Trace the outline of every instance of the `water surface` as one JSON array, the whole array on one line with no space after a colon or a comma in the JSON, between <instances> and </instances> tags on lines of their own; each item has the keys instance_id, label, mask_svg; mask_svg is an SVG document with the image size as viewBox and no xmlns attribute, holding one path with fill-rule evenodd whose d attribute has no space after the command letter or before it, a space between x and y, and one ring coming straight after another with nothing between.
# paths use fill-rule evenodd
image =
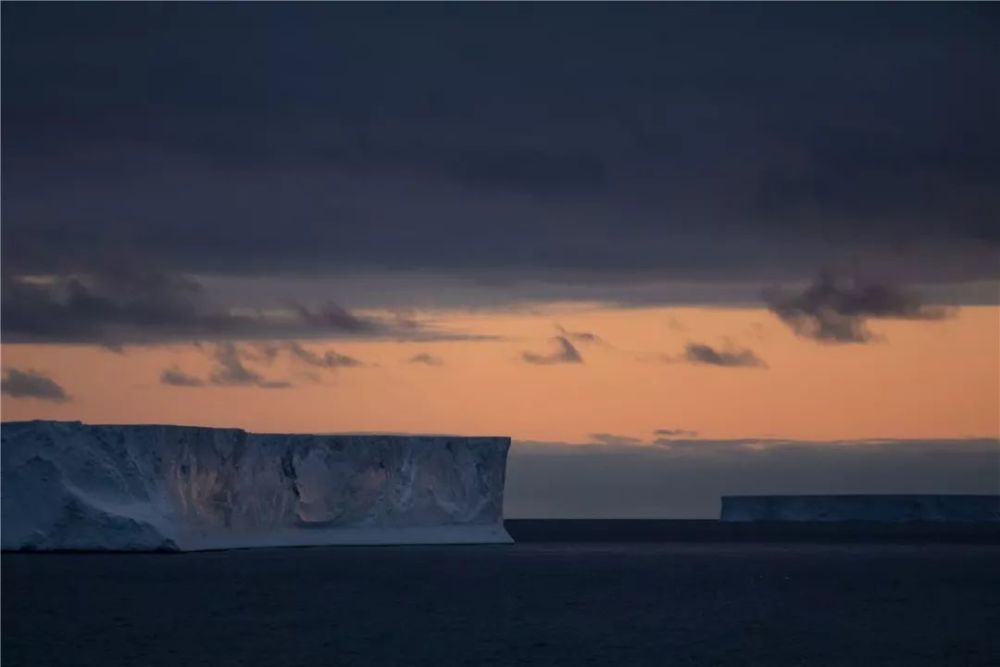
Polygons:
<instances>
[{"instance_id":1,"label":"water surface","mask_svg":"<svg viewBox=\"0 0 1000 667\"><path fill-rule=\"evenodd\" d=\"M991 545L791 544L561 544L453 547L369 547L254 550L163 555L85 554L4 554L2 558L2 655L4 667L48 665L207 665L803 665L988 665L1000 660L1000 546Z\"/></svg>"}]
</instances>

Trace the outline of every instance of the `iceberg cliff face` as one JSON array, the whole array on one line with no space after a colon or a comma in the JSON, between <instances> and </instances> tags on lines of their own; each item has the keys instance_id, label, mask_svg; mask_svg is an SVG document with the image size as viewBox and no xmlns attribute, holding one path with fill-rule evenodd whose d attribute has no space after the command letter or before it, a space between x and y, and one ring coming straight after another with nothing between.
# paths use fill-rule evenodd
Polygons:
<instances>
[{"instance_id":1,"label":"iceberg cliff face","mask_svg":"<svg viewBox=\"0 0 1000 667\"><path fill-rule=\"evenodd\" d=\"M502 500L509 438L489 437L252 434L241 430L175 426L93 426L80 423L35 421L2 424L2 547L6 550L172 550L337 544L510 542L502 523Z\"/></svg>"}]
</instances>

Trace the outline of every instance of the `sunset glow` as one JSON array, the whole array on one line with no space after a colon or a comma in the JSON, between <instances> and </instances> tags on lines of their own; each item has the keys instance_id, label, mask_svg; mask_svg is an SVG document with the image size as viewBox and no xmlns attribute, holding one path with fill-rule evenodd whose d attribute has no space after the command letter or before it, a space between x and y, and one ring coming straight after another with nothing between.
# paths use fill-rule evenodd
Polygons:
<instances>
[{"instance_id":1,"label":"sunset glow","mask_svg":"<svg viewBox=\"0 0 1000 667\"><path fill-rule=\"evenodd\" d=\"M195 376L206 377L212 368L211 346L171 345L128 347L122 353L94 347L55 345L6 345L3 364L38 370L58 380L75 399L67 404L4 398L4 419L76 419L91 422L177 423L240 427L260 431L291 432L389 431L509 434L518 439L584 442L595 432L649 440L656 429L682 429L706 438L763 437L809 439L997 437L999 420L1000 308L964 307L948 319L929 324L900 321L879 322L872 327L880 341L864 345L832 346L798 337L764 309L656 308L615 309L592 306L553 306L528 312L437 312L433 320L453 331L499 337L494 341L413 342L325 340L302 341L303 346L319 353L330 348L361 361L364 367L319 369L281 357L269 364L246 363L266 377L294 382L291 388L165 386L159 382L162 369L175 366ZM690 341L753 348L767 367L727 368L686 362L680 357ZM584 362L532 366L521 358L523 351L549 352L558 325L568 332L592 332L599 340L573 343ZM410 362L419 352L431 355L440 365Z\"/></svg>"}]
</instances>

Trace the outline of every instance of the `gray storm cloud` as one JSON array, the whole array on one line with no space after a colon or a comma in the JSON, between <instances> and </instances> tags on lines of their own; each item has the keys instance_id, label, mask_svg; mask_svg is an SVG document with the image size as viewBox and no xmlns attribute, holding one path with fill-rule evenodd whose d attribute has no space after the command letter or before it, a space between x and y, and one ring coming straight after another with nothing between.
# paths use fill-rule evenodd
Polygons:
<instances>
[{"instance_id":1,"label":"gray storm cloud","mask_svg":"<svg viewBox=\"0 0 1000 667\"><path fill-rule=\"evenodd\" d=\"M366 270L510 281L537 275L529 291L560 289L576 298L618 297L627 278L683 280L686 299L704 298L699 282L803 280L829 261L868 255L877 263L902 256L907 281L991 280L997 277L1000 130L997 125L998 9L988 3L891 5L694 6L653 3L632 7L550 5L524 15L513 6L486 2L453 15L413 6L394 12L342 4L176 5L153 19L146 5L88 3L38 7L25 2L5 11L3 267L13 275L72 275L107 247L129 247L173 275L315 276ZM307 326L366 329L334 307L298 313ZM384 44L354 38L358 21L391 38L405 58L386 57ZM263 65L246 77L245 51L258 54ZM276 25L295 34L295 40L275 40ZM325 85L335 69L338 86Z\"/></svg>"}]
</instances>

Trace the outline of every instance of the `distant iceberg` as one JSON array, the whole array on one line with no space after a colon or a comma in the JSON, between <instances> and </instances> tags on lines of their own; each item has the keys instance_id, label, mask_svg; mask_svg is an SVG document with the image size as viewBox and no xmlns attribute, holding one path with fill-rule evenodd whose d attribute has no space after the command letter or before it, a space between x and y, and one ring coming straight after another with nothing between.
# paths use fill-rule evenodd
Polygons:
<instances>
[{"instance_id":1,"label":"distant iceberg","mask_svg":"<svg viewBox=\"0 0 1000 667\"><path fill-rule=\"evenodd\" d=\"M760 496L724 496L722 500L721 521L816 521L820 522L845 521L871 521L894 522L926 521L971 522L1000 522L1000 495L890 495L863 494L859 495L782 495Z\"/></svg>"},{"instance_id":2,"label":"distant iceberg","mask_svg":"<svg viewBox=\"0 0 1000 667\"><path fill-rule=\"evenodd\" d=\"M511 542L503 526L502 506L509 437L253 434L242 430L178 426L124 425L93 426L75 422L33 421L2 424L2 518L0 529L3 550L177 550L346 544L498 543Z\"/></svg>"}]
</instances>

